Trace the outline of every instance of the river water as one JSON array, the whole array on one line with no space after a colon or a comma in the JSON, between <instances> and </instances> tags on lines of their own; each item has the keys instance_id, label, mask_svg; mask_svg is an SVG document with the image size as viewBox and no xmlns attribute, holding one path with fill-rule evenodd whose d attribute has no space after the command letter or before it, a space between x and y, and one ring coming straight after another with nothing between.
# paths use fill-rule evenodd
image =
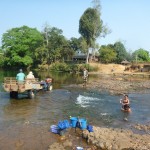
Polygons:
<instances>
[{"instance_id":1,"label":"river water","mask_svg":"<svg viewBox=\"0 0 150 150\"><path fill-rule=\"evenodd\" d=\"M20 125L26 122L38 123L43 125L48 124L50 125L55 123L56 125L59 120L69 119L70 116L78 116L81 118L86 118L88 123L88 124L100 126L115 127L124 128L129 127L129 129L132 125L137 123L144 124L150 123L150 94L129 94L129 98L131 102L132 113L124 113L120 111L121 107L119 103L121 96L115 95L110 95L106 92L99 92L95 90L87 90L84 88L79 88L77 85L82 83L82 79L81 75L77 75L58 73L49 74L53 79L53 91L41 91L37 93L35 99L29 99L24 95L19 95L19 99L10 99L9 94L3 90L2 86L3 78L7 76L15 76L17 72L7 72L1 71L0 80L0 130L7 130L7 128L15 126ZM44 79L48 74L43 72L38 74L34 74L40 79ZM91 78L95 78L98 76L90 75L89 80ZM68 86L71 84L76 84L76 87ZM128 121L125 121L124 118L128 118Z\"/></svg>"}]
</instances>

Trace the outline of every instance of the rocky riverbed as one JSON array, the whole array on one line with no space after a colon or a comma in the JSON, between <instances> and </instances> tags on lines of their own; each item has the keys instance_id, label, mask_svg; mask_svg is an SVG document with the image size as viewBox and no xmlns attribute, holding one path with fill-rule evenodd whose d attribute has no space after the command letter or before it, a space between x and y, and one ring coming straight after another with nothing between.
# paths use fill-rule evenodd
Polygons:
<instances>
[{"instance_id":1,"label":"rocky riverbed","mask_svg":"<svg viewBox=\"0 0 150 150\"><path fill-rule=\"evenodd\" d=\"M145 78L128 77L120 76L106 75L102 75L98 77L88 81L85 87L88 89L95 89L99 91L107 91L111 93L111 94L115 94L132 93L149 93L150 91L150 80L147 78L143 79ZM84 85L79 85L82 86Z\"/></svg>"}]
</instances>

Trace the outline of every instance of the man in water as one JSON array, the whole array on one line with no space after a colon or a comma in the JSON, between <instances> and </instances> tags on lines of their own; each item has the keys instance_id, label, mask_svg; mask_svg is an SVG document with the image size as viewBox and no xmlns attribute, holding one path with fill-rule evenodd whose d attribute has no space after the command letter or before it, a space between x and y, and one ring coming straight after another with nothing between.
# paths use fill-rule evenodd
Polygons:
<instances>
[{"instance_id":1,"label":"man in water","mask_svg":"<svg viewBox=\"0 0 150 150\"><path fill-rule=\"evenodd\" d=\"M88 76L88 72L86 68L84 68L83 71L83 75L84 85L82 86L86 86L86 84Z\"/></svg>"},{"instance_id":2,"label":"man in water","mask_svg":"<svg viewBox=\"0 0 150 150\"><path fill-rule=\"evenodd\" d=\"M16 76L16 80L20 82L23 82L25 79L25 74L24 74L22 69L20 69L18 74Z\"/></svg>"}]
</instances>

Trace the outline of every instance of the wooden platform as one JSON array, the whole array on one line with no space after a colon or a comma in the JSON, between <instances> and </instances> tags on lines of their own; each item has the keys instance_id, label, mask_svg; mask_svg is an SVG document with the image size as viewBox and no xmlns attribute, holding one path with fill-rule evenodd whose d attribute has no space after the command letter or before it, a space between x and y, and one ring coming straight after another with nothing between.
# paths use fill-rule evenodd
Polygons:
<instances>
[{"instance_id":1,"label":"wooden platform","mask_svg":"<svg viewBox=\"0 0 150 150\"><path fill-rule=\"evenodd\" d=\"M14 78L16 77L5 77L4 79L3 86L4 90L8 92L14 91L20 93L30 90L38 90L42 89L42 87L38 79L39 78L31 79L27 79L24 81L18 81Z\"/></svg>"}]
</instances>

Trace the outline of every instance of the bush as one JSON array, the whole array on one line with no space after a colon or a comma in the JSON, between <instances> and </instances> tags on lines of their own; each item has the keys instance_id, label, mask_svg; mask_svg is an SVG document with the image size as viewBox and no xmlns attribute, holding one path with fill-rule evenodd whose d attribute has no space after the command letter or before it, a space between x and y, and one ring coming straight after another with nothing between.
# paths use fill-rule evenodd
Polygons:
<instances>
[{"instance_id":1,"label":"bush","mask_svg":"<svg viewBox=\"0 0 150 150\"><path fill-rule=\"evenodd\" d=\"M69 72L82 72L85 67L89 72L92 71L97 71L98 69L98 67L93 67L88 64L67 64L63 62L64 63L56 62L50 65L50 70L56 71Z\"/></svg>"}]
</instances>

